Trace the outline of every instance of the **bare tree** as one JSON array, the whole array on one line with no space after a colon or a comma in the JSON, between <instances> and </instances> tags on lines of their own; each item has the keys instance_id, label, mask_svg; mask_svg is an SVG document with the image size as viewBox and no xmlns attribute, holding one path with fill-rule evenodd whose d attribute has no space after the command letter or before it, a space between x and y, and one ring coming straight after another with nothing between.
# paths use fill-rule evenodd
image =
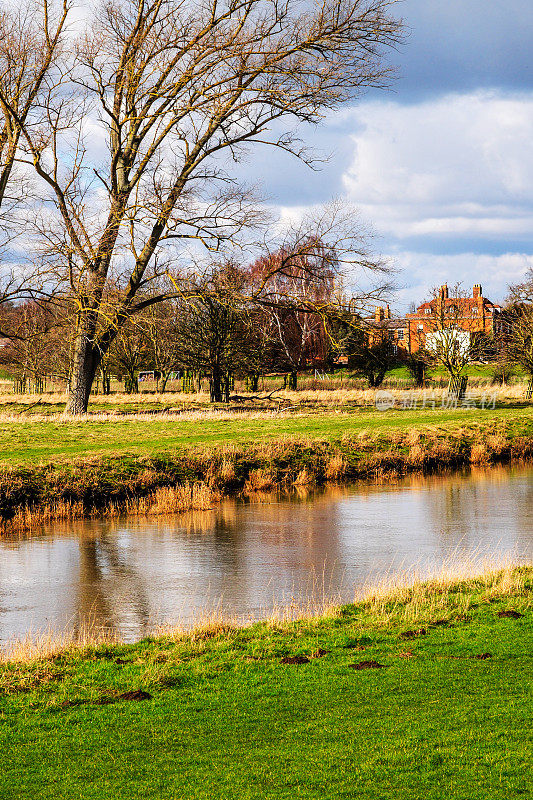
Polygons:
<instances>
[{"instance_id":1,"label":"bare tree","mask_svg":"<svg viewBox=\"0 0 533 800\"><path fill-rule=\"evenodd\" d=\"M54 329L58 323L52 305L48 303L38 303L30 301L19 305L5 308L2 315L2 326L9 337L8 341L0 350L0 364L8 368L15 379L19 382L21 391L42 391L46 378L52 375L52 361L54 349Z\"/></svg>"},{"instance_id":2,"label":"bare tree","mask_svg":"<svg viewBox=\"0 0 533 800\"><path fill-rule=\"evenodd\" d=\"M336 287L338 266L335 251L326 247L314 236L303 242L299 248L294 243L259 259L250 269L252 281L264 285L266 290L261 297L268 307L267 320L269 324L267 336L270 346L272 363L278 369L289 372L289 389L297 389L297 373L312 364L323 364L328 348L326 325Z\"/></svg>"},{"instance_id":3,"label":"bare tree","mask_svg":"<svg viewBox=\"0 0 533 800\"><path fill-rule=\"evenodd\" d=\"M137 318L128 320L122 327L119 335L115 337L110 348L106 351L105 370L113 374L120 380L124 379L126 394L139 393L138 371L147 364L147 343L141 320ZM104 359L100 359L99 366L104 365Z\"/></svg>"},{"instance_id":4,"label":"bare tree","mask_svg":"<svg viewBox=\"0 0 533 800\"><path fill-rule=\"evenodd\" d=\"M235 375L245 373L256 342L249 306L240 300L246 292L245 287L248 276L233 263L214 264L211 273L197 287L195 298L184 304L178 317L177 340L180 351L179 359L183 367L208 375L210 380L210 396L212 402L228 402L232 381Z\"/></svg>"},{"instance_id":5,"label":"bare tree","mask_svg":"<svg viewBox=\"0 0 533 800\"><path fill-rule=\"evenodd\" d=\"M49 81L54 81L54 70L60 54L62 39L69 9L67 0L58 7L46 0L29 1L2 8L0 12L0 227L5 236L13 216L16 209L26 196L27 186L22 175L17 173L16 166L20 158L20 147L24 142L23 130L32 131L37 139L43 119L42 102L47 93Z\"/></svg>"},{"instance_id":6,"label":"bare tree","mask_svg":"<svg viewBox=\"0 0 533 800\"><path fill-rule=\"evenodd\" d=\"M358 375L366 379L371 388L376 388L381 385L387 372L399 362L387 329L376 324L372 321L352 319L341 347L343 354L348 358L348 368L353 370Z\"/></svg>"},{"instance_id":7,"label":"bare tree","mask_svg":"<svg viewBox=\"0 0 533 800\"><path fill-rule=\"evenodd\" d=\"M146 290L166 272L180 242L195 240L214 250L233 238L246 226L257 221L255 206L231 177L231 163L241 158L247 145L270 144L306 159L305 151L293 134L286 132L290 122L316 123L326 111L358 96L365 87L385 85L389 70L383 66L383 52L398 41L401 24L388 13L394 0L314 0L304 5L295 0L267 3L262 0L201 0L195 4L174 0L115 0L100 7L73 55L69 79L58 89L51 87L47 101L48 139L24 126L25 143L37 172L50 188L62 229L55 231L46 220L40 227L54 259L64 261L71 292L79 304L76 341L68 413L84 413L99 362L128 318L167 294ZM100 131L107 137L107 154L90 155L90 145ZM111 306L106 293L110 280L122 290ZM3 93L1 100L11 112L13 103ZM271 131L285 127L281 137ZM91 142L86 141L90 124Z\"/></svg>"},{"instance_id":8,"label":"bare tree","mask_svg":"<svg viewBox=\"0 0 533 800\"><path fill-rule=\"evenodd\" d=\"M509 288L509 303L524 303L533 305L533 267L529 267L526 274L524 281L518 284L512 285Z\"/></svg>"},{"instance_id":9,"label":"bare tree","mask_svg":"<svg viewBox=\"0 0 533 800\"><path fill-rule=\"evenodd\" d=\"M18 164L21 158L21 147L24 143L23 130L32 131L37 143L43 116L42 102L47 90L47 83L54 80L53 75L60 52L68 11L68 0L63 0L57 5L47 0L24 0L20 3L5 5L0 11L0 251L3 255L23 228L19 218L21 209L30 198L30 180ZM35 263L16 263L16 257L12 253L3 258L0 268L0 303L35 298L50 293L52 286L50 273Z\"/></svg>"},{"instance_id":10,"label":"bare tree","mask_svg":"<svg viewBox=\"0 0 533 800\"><path fill-rule=\"evenodd\" d=\"M479 331L479 319L474 313L477 309L476 305L457 284L449 293L447 285L433 290L433 299L421 306L413 321L417 327L411 331L411 352L423 351L423 359L433 366L439 365L445 370L451 382L460 377L468 364L483 356L487 347L487 338L483 331Z\"/></svg>"},{"instance_id":11,"label":"bare tree","mask_svg":"<svg viewBox=\"0 0 533 800\"><path fill-rule=\"evenodd\" d=\"M519 365L532 380L533 378L533 306L523 303L514 303L505 310L505 334L501 337L507 363Z\"/></svg>"},{"instance_id":12,"label":"bare tree","mask_svg":"<svg viewBox=\"0 0 533 800\"><path fill-rule=\"evenodd\" d=\"M505 363L507 371L509 371L509 364L519 365L533 381L533 268L530 268L523 283L510 286L508 304L503 313L499 340L500 346L500 359Z\"/></svg>"},{"instance_id":13,"label":"bare tree","mask_svg":"<svg viewBox=\"0 0 533 800\"><path fill-rule=\"evenodd\" d=\"M405 351L399 352L400 360L405 367L414 382L416 388L422 388L425 384L427 372L436 365L435 354L421 347L415 351Z\"/></svg>"},{"instance_id":14,"label":"bare tree","mask_svg":"<svg viewBox=\"0 0 533 800\"><path fill-rule=\"evenodd\" d=\"M140 324L144 332L147 362L155 371L156 391L164 392L170 375L182 364L180 359L179 322L180 304L172 300L166 300L148 307L142 312Z\"/></svg>"}]
</instances>

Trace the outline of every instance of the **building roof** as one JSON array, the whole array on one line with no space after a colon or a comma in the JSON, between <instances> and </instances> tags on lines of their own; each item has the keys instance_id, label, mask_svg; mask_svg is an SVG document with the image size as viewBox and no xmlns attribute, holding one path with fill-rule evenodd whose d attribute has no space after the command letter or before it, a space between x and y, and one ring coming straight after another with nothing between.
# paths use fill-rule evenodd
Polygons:
<instances>
[{"instance_id":1,"label":"building roof","mask_svg":"<svg viewBox=\"0 0 533 800\"><path fill-rule=\"evenodd\" d=\"M442 301L437 298L425 302L420 305L415 312L406 315L407 318L413 318L418 316L426 311L426 309L434 309L439 302L444 302L445 307L457 306L458 305L469 310L479 307L479 301L471 297L465 298L448 298ZM485 310L491 313L502 311L502 306L493 303L489 300L485 298L479 298Z\"/></svg>"}]
</instances>

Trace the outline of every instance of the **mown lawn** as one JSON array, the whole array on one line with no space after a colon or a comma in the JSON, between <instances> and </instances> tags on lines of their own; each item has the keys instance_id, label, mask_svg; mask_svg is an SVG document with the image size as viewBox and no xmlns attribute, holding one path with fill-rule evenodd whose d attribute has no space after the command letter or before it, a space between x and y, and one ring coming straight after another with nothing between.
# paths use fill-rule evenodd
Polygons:
<instances>
[{"instance_id":1,"label":"mown lawn","mask_svg":"<svg viewBox=\"0 0 533 800\"><path fill-rule=\"evenodd\" d=\"M445 409L389 410L381 413L373 409L358 409L348 413L327 411L254 417L246 414L228 415L220 418L170 419L165 418L100 420L94 418L76 422L21 420L0 422L0 462L7 464L43 463L76 457L106 455L155 455L173 453L189 446L255 443L288 437L308 437L334 440L346 433L356 434L364 430L374 433L408 429L414 427L421 430L437 426L445 430L452 430L465 425L482 427L493 422L505 422L522 435L531 435L533 419L533 405L514 407L507 406L494 409Z\"/></svg>"},{"instance_id":2,"label":"mown lawn","mask_svg":"<svg viewBox=\"0 0 533 800\"><path fill-rule=\"evenodd\" d=\"M503 576L452 585L438 593L431 587L381 602L344 607L336 616L293 623L198 631L194 636L147 640L132 646L102 646L33 663L6 666L0 678L0 798L110 800L140 798L197 800L325 798L506 800L531 796L531 689L533 630L533 568L523 568ZM353 668L362 662L377 662L383 667ZM141 691L147 696L141 700L123 693ZM302 663L282 663L299 655Z\"/></svg>"}]
</instances>

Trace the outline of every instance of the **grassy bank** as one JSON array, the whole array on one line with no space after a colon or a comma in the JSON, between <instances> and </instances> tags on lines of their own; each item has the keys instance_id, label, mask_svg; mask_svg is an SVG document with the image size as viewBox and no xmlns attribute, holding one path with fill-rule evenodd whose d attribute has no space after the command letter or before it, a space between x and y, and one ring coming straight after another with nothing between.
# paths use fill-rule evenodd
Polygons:
<instances>
[{"instance_id":1,"label":"grassy bank","mask_svg":"<svg viewBox=\"0 0 533 800\"><path fill-rule=\"evenodd\" d=\"M96 417L79 422L57 420L49 421L4 422L0 428L0 441L4 446L0 476L0 529L30 529L46 521L96 514L155 514L210 507L225 495L246 494L328 482L350 482L363 478L385 479L405 474L530 459L533 455L533 409L498 408L485 411L469 409L343 413L222 415L155 418L109 420Z\"/></svg>"},{"instance_id":2,"label":"grassy bank","mask_svg":"<svg viewBox=\"0 0 533 800\"><path fill-rule=\"evenodd\" d=\"M71 799L228 798L383 798L450 798L466 800L526 797L533 787L528 773L531 657L533 625L533 567L509 567L465 580L449 575L409 587L373 591L356 604L330 610L325 616L289 621L278 618L243 628L214 622L190 633L176 632L130 645L107 644L52 653L37 660L5 663L0 678L1 797Z\"/></svg>"}]
</instances>

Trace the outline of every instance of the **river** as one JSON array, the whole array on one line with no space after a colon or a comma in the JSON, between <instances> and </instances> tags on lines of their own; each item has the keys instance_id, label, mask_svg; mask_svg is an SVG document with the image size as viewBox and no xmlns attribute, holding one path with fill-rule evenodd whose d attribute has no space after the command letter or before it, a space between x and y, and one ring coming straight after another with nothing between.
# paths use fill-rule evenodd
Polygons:
<instances>
[{"instance_id":1,"label":"river","mask_svg":"<svg viewBox=\"0 0 533 800\"><path fill-rule=\"evenodd\" d=\"M530 559L533 554L533 468L493 468L439 477L413 477L390 485L363 484L283 497L273 495L264 502L226 501L214 510L169 517L79 521L52 525L36 535L0 539L0 642L48 630L78 629L85 622L109 629L127 641L139 639L160 623L187 624L214 610L229 617L254 618L267 614L276 605L326 595L348 601L368 582L415 567L422 576L448 562L483 561L487 556L512 555Z\"/></svg>"}]
</instances>

